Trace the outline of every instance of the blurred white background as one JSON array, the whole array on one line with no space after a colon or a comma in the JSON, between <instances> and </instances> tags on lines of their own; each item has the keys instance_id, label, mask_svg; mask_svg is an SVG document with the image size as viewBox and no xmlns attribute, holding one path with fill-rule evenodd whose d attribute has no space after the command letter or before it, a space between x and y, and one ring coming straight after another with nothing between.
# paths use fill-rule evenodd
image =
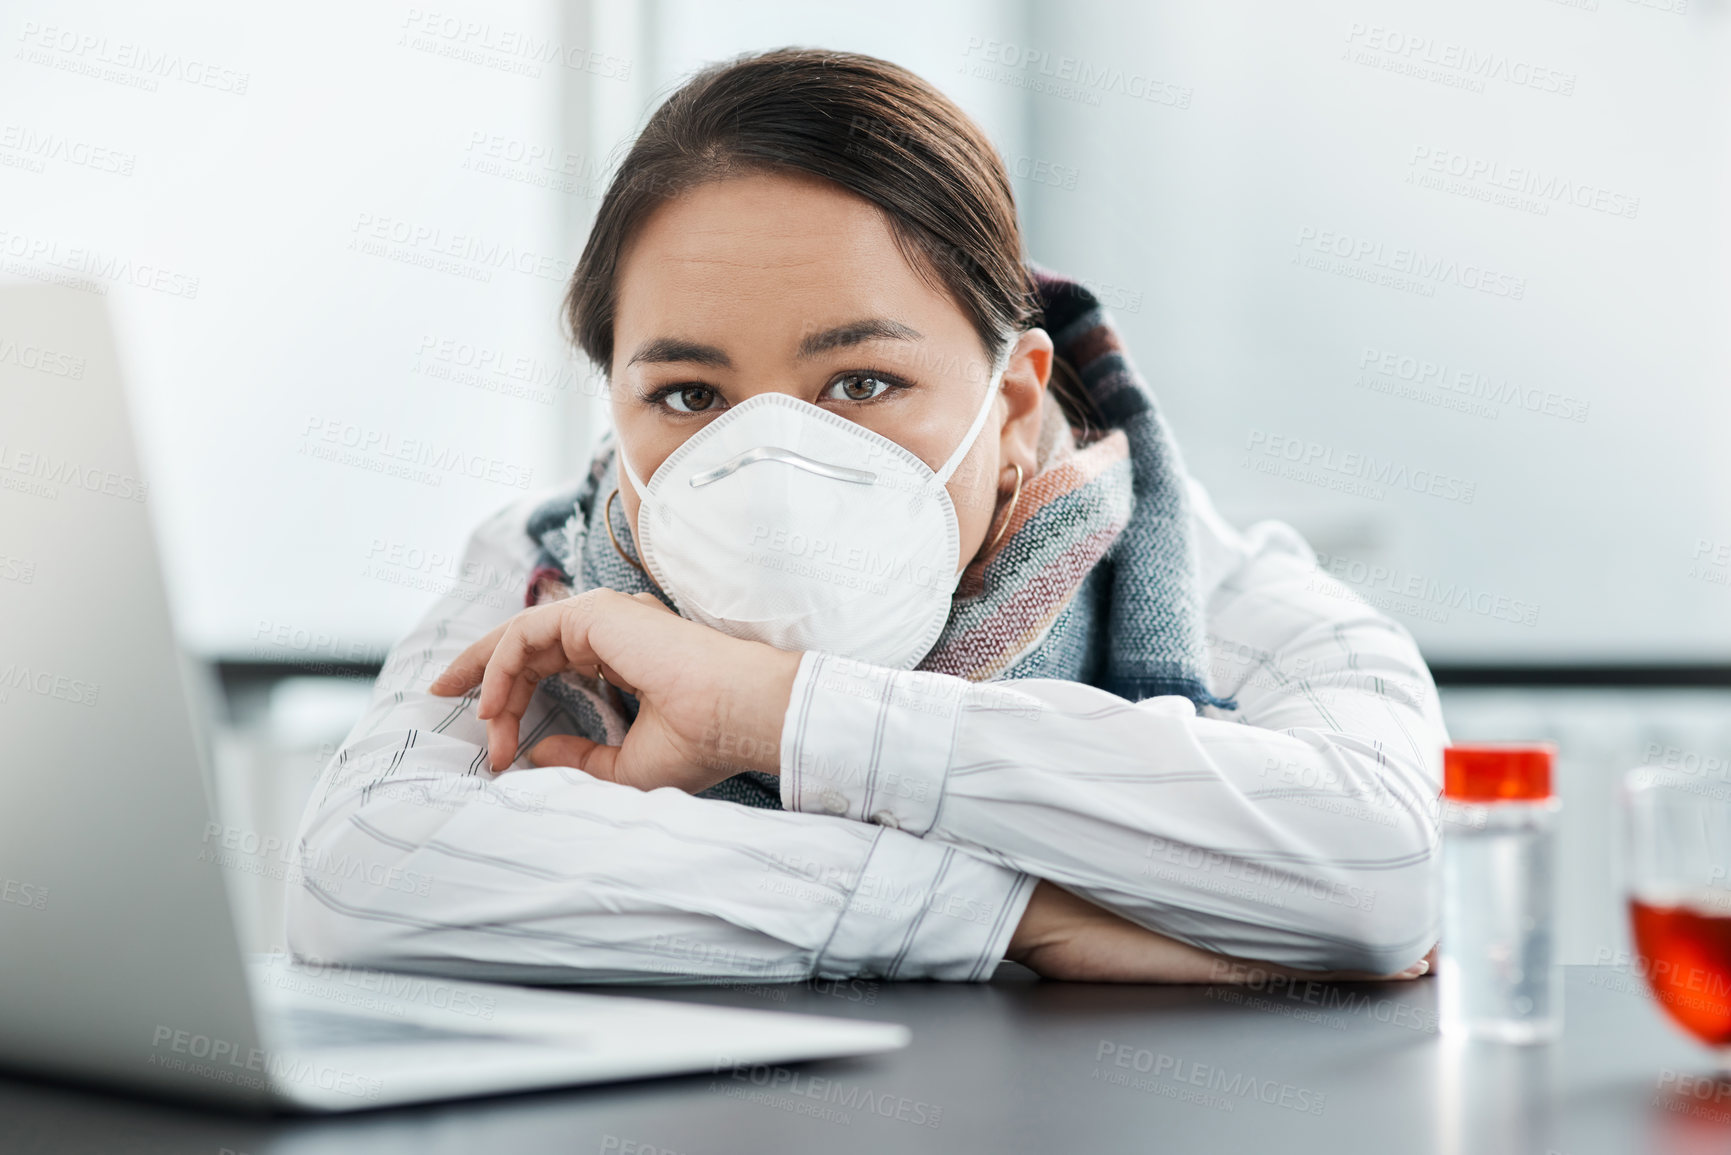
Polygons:
<instances>
[{"instance_id":1,"label":"blurred white background","mask_svg":"<svg viewBox=\"0 0 1731 1155\"><path fill-rule=\"evenodd\" d=\"M515 0L487 5L243 5L0 1L0 280L69 280L105 296L118 322L181 634L192 651L227 664L290 663L301 673L378 658L448 583L467 531L492 509L577 472L606 414L597 377L564 346L559 301L611 164L652 106L694 68L742 51L796 43L865 51L904 63L947 90L993 134L1014 176L1034 260L1086 279L1109 305L1173 422L1192 468L1236 522L1279 516L1304 531L1332 570L1408 626L1442 665L1731 664L1731 466L1719 440L1730 424L1731 16L1726 0L1293 0L1290 4L1124 0L820 3L813 0ZM1579 789L1565 840L1571 962L1622 941L1608 886L1607 783L1656 746L1731 749L1718 693L1451 691L1455 737L1554 737L1564 744L1565 787ZM306 677L231 683L228 800L254 828L290 826L322 748L346 731L365 685Z\"/></svg>"},{"instance_id":2,"label":"blurred white background","mask_svg":"<svg viewBox=\"0 0 1731 1155\"><path fill-rule=\"evenodd\" d=\"M93 2L0 4L0 277L75 279L106 295L123 327L183 636L199 652L232 659L341 659L383 651L447 580L467 528L524 489L550 488L579 465L603 415L597 379L563 345L557 305L611 162L654 103L697 66L743 51L790 43L845 47L897 59L945 88L992 132L1016 178L1033 258L1095 284L1159 392L1195 471L1237 521L1278 515L1302 529L1339 573L1408 624L1441 662L1719 661L1731 642L1731 470L1717 440L1731 417L1728 263L1731 20L1725 0L1478 0L1462 3L1131 3L1126 0L837 3L529 0L465 8L315 3L284 12L187 1L147 6Z\"/></svg>"}]
</instances>

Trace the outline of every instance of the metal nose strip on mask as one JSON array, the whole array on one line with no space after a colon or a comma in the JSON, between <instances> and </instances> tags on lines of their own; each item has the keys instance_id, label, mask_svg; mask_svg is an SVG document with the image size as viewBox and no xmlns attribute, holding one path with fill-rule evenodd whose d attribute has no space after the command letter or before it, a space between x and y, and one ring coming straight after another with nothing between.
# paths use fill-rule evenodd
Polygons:
<instances>
[{"instance_id":1,"label":"metal nose strip on mask","mask_svg":"<svg viewBox=\"0 0 1731 1155\"><path fill-rule=\"evenodd\" d=\"M690 487L699 487L724 478L749 465L765 461L777 461L817 475L841 481L862 484L872 484L877 476L873 472L826 464L809 458L789 450L772 446L765 446L744 450L721 465L691 477Z\"/></svg>"}]
</instances>

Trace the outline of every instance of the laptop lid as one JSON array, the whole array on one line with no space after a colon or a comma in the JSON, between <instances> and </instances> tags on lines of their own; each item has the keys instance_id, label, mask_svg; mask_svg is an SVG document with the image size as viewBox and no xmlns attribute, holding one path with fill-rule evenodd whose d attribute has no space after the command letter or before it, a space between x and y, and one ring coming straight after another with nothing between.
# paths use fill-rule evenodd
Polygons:
<instances>
[{"instance_id":1,"label":"laptop lid","mask_svg":"<svg viewBox=\"0 0 1731 1155\"><path fill-rule=\"evenodd\" d=\"M56 1073L173 1093L261 1102L267 1099L258 1041L224 879L197 855L211 807L151 526L151 495L137 460L109 319L101 296L69 287L0 287L0 1064L27 1073Z\"/></svg>"}]
</instances>

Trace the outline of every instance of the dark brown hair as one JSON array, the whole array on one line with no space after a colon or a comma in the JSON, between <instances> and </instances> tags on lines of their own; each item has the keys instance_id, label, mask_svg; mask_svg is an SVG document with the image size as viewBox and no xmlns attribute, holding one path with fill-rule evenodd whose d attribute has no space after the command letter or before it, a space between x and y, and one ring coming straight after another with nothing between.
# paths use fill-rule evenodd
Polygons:
<instances>
[{"instance_id":1,"label":"dark brown hair","mask_svg":"<svg viewBox=\"0 0 1731 1155\"><path fill-rule=\"evenodd\" d=\"M823 50L786 48L740 58L699 72L659 105L609 183L565 300L565 317L575 341L603 371L611 370L618 266L623 250L644 219L663 201L699 184L752 172L796 171L831 181L881 209L912 268L941 285L968 316L988 356L996 358L1014 335L1040 323L1038 300L1025 261L1013 193L1002 161L984 132L942 92L908 70L871 56Z\"/></svg>"}]
</instances>

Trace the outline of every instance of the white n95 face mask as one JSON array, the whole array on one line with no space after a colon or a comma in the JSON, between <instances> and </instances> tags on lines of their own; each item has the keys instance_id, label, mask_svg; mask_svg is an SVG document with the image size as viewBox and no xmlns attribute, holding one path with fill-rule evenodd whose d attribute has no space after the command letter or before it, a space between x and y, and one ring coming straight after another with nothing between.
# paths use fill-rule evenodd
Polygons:
<instances>
[{"instance_id":1,"label":"white n95 face mask","mask_svg":"<svg viewBox=\"0 0 1731 1155\"><path fill-rule=\"evenodd\" d=\"M821 650L896 669L912 668L935 644L947 620L960 562L957 516L945 485L980 435L1003 378L995 372L973 422L947 461L936 472L905 447L833 412L780 392L761 393L729 409L679 446L644 484L622 452L625 471L641 502L636 542L643 565L685 616L731 635L794 651Z\"/></svg>"}]
</instances>

